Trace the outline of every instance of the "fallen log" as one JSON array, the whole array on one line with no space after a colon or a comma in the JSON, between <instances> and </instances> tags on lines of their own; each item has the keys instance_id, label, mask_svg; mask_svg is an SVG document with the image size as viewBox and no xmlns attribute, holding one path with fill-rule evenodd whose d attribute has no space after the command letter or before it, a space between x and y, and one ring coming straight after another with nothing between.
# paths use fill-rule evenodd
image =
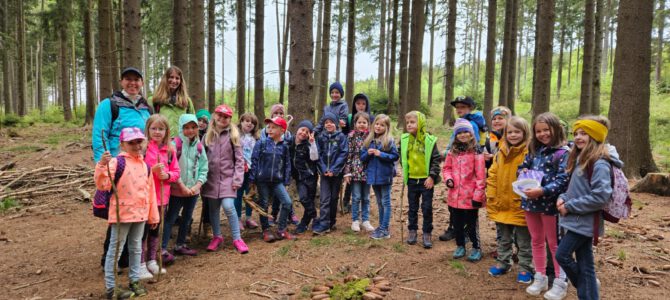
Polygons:
<instances>
[{"instance_id":1,"label":"fallen log","mask_svg":"<svg viewBox=\"0 0 670 300\"><path fill-rule=\"evenodd\" d=\"M644 178L636 183L630 190L631 192L644 193L649 193L658 195L663 196L670 196L670 175L667 173L648 173Z\"/></svg>"}]
</instances>

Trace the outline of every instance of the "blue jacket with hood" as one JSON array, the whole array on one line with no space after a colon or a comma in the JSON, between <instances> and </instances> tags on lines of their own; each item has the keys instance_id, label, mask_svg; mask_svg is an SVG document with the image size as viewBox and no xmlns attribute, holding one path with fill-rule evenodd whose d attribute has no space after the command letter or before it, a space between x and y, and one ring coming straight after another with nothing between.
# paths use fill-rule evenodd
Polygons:
<instances>
[{"instance_id":1,"label":"blue jacket with hood","mask_svg":"<svg viewBox=\"0 0 670 300\"><path fill-rule=\"evenodd\" d=\"M346 135L344 134L336 127L336 132L330 133L325 130L318 134L316 140L319 153L319 162L318 166L321 174L328 172L332 172L336 176L341 176L348 154L348 141ZM325 113L320 123L323 124L327 119L334 122L338 119L331 113Z\"/></svg>"},{"instance_id":2,"label":"blue jacket with hood","mask_svg":"<svg viewBox=\"0 0 670 300\"><path fill-rule=\"evenodd\" d=\"M249 181L252 183L282 183L289 186L291 177L291 164L289 146L289 142L284 139L278 142L268 138L262 138L255 144L252 156L252 161L251 168L249 172Z\"/></svg>"}]
</instances>

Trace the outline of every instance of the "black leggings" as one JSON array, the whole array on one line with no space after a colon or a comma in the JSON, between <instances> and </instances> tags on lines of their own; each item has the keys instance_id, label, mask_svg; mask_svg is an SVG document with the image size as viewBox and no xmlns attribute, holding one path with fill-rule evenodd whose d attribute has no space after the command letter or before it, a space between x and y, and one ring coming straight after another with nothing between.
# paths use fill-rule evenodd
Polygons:
<instances>
[{"instance_id":1,"label":"black leggings","mask_svg":"<svg viewBox=\"0 0 670 300\"><path fill-rule=\"evenodd\" d=\"M470 240L473 244L473 249L480 249L480 244L479 240L477 227L478 221L478 209L464 209L452 208L453 223L454 231L456 237L456 241L458 246L465 246L465 235L467 234Z\"/></svg>"}]
</instances>

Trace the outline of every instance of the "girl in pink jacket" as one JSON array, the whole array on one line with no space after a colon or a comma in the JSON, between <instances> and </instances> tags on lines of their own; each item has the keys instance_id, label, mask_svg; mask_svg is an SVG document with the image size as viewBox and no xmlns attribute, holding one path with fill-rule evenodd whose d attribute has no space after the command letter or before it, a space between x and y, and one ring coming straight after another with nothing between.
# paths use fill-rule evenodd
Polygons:
<instances>
[{"instance_id":1,"label":"girl in pink jacket","mask_svg":"<svg viewBox=\"0 0 670 300\"><path fill-rule=\"evenodd\" d=\"M170 134L168 120L162 115L154 114L147 121L145 131L149 138L145 156L145 161L152 171L154 184L156 191L159 212L167 208L170 196L170 184L178 181L180 177L180 171L176 151L170 142ZM160 241L159 234L159 229L145 231L145 241L142 258L142 278L151 278L150 275L156 275L159 270L156 260L156 255ZM163 255L163 263L170 263L175 259L167 250L163 249L161 254ZM165 268L161 268L161 275L166 272Z\"/></svg>"},{"instance_id":2,"label":"girl in pink jacket","mask_svg":"<svg viewBox=\"0 0 670 300\"><path fill-rule=\"evenodd\" d=\"M454 231L456 237L457 247L453 255L454 260L466 256L465 243L465 234L467 233L473 247L467 259L472 262L481 260L480 244L477 230L478 218L478 209L482 207L485 201L486 171L484 157L474 137L474 129L469 121L459 118L456 122L454 127L455 137L452 147L446 157L443 169L443 176L446 184L449 189L448 196L449 212L453 215ZM466 232L465 227L472 229Z\"/></svg>"}]
</instances>

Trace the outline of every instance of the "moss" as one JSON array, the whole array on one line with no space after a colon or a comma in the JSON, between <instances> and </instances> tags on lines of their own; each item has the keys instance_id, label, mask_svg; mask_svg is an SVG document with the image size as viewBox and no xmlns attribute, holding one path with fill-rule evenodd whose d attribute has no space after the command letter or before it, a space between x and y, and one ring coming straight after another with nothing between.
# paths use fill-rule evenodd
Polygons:
<instances>
[{"instance_id":1,"label":"moss","mask_svg":"<svg viewBox=\"0 0 670 300\"><path fill-rule=\"evenodd\" d=\"M362 296L365 292L365 288L370 285L370 278L364 278L362 279L354 280L344 284L338 284L333 287L329 292L330 297L335 300L362 299Z\"/></svg>"}]
</instances>

